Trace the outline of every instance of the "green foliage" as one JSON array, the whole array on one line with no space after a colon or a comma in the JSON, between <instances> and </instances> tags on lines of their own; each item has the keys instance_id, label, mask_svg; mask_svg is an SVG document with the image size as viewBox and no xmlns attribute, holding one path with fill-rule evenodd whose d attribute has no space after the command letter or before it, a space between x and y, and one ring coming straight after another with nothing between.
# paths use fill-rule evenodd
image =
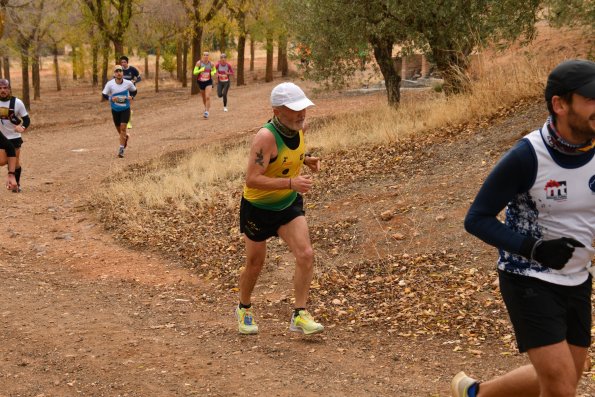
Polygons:
<instances>
[{"instance_id":1,"label":"green foliage","mask_svg":"<svg viewBox=\"0 0 595 397\"><path fill-rule=\"evenodd\" d=\"M441 73L445 80L444 89L447 94L451 94L465 91L470 88L467 70L471 55L489 45L503 48L519 38L526 42L532 39L535 29L536 16L539 9L540 0L531 0L520 2L513 0L445 0L438 4L432 0L415 1L416 12L412 17L412 26L418 36L417 40L424 42L425 52ZM408 6L414 7L412 0Z\"/></svg>"},{"instance_id":2,"label":"green foliage","mask_svg":"<svg viewBox=\"0 0 595 397\"><path fill-rule=\"evenodd\" d=\"M386 57L393 57L392 50L393 45L398 45L402 55L421 50L430 56L449 81L445 86L448 93L462 88L465 79L461 79L468 65L470 55L485 45L497 43L503 46L520 37L531 39L540 0L530 0L522 2L514 0L443 0L439 2L432 0L393 0L362 2L355 2L347 0L284 0L283 4L289 15L289 25L297 40L310 48L312 64L308 77L318 80L330 81L334 85L341 85L348 81L355 71L363 49L369 43L386 81L391 72L391 66Z\"/></svg>"},{"instance_id":3,"label":"green foliage","mask_svg":"<svg viewBox=\"0 0 595 397\"><path fill-rule=\"evenodd\" d=\"M581 26L583 27L592 34L595 29L595 1L591 0L547 0L545 1L547 8L547 18L554 26Z\"/></svg>"},{"instance_id":4,"label":"green foliage","mask_svg":"<svg viewBox=\"0 0 595 397\"><path fill-rule=\"evenodd\" d=\"M368 44L376 36L396 42L398 38L404 41L403 26L399 18L392 18L391 1L382 4L376 1L368 2L355 2L344 0L312 0L308 1L292 0L284 0L283 6L289 16L288 25L297 42L291 55L295 58L301 58L305 47L310 52L309 57L313 67L307 70L307 77L319 81L325 81L331 86L340 87L348 83L351 77L360 67L362 57L367 56L370 50Z\"/></svg>"},{"instance_id":5,"label":"green foliage","mask_svg":"<svg viewBox=\"0 0 595 397\"><path fill-rule=\"evenodd\" d=\"M170 76L172 76L177 66L176 58L174 53L170 51L164 51L162 54L162 59L161 68L166 71L170 73Z\"/></svg>"}]
</instances>

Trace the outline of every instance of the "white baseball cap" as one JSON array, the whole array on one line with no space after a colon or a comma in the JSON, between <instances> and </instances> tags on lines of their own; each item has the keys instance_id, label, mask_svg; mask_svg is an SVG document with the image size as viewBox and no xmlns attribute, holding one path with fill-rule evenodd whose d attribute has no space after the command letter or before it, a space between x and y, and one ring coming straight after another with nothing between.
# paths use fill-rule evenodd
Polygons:
<instances>
[{"instance_id":1,"label":"white baseball cap","mask_svg":"<svg viewBox=\"0 0 595 397\"><path fill-rule=\"evenodd\" d=\"M285 82L278 85L272 90L270 99L272 107L285 106L294 111L300 111L314 105L312 101L308 99L302 89L293 83L289 82Z\"/></svg>"}]
</instances>

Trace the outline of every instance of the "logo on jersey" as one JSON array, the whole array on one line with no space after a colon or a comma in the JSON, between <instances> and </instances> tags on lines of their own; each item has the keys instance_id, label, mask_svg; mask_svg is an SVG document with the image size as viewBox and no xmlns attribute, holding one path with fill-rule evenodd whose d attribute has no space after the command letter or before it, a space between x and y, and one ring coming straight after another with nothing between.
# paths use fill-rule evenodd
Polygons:
<instances>
[{"instance_id":1,"label":"logo on jersey","mask_svg":"<svg viewBox=\"0 0 595 397\"><path fill-rule=\"evenodd\" d=\"M567 186L566 181L561 181L549 180L546 184L544 189L546 192L546 199L551 199L556 201L563 200L567 200Z\"/></svg>"},{"instance_id":2,"label":"logo on jersey","mask_svg":"<svg viewBox=\"0 0 595 397\"><path fill-rule=\"evenodd\" d=\"M589 187L593 195L594 193L595 195L595 175L593 175L589 180Z\"/></svg>"}]
</instances>

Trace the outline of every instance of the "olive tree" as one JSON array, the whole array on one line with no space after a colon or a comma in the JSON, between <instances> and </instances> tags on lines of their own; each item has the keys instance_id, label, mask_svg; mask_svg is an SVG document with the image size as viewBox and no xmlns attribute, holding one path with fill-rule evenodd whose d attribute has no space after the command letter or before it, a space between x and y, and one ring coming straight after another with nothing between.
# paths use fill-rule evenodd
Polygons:
<instances>
[{"instance_id":1,"label":"olive tree","mask_svg":"<svg viewBox=\"0 0 595 397\"><path fill-rule=\"evenodd\" d=\"M591 0L546 0L545 4L547 7L547 17L550 22L557 26L576 26L583 27L592 35L593 31L595 28L595 1Z\"/></svg>"},{"instance_id":2,"label":"olive tree","mask_svg":"<svg viewBox=\"0 0 595 397\"><path fill-rule=\"evenodd\" d=\"M362 48L370 48L384 78L389 104L396 106L400 100L399 90L401 78L394 62L395 48L400 48L403 54L415 50L428 54L444 77L446 93L450 94L464 91L468 87L464 78L471 54L486 45L496 43L500 45L508 43L522 36L532 38L536 15L540 5L539 0L530 0L523 2L508 0L395 0L360 2L345 0L284 0L283 5L289 15L290 27L300 45L308 46L313 66L307 71L310 77L337 85L345 83L358 68Z\"/></svg>"},{"instance_id":3,"label":"olive tree","mask_svg":"<svg viewBox=\"0 0 595 397\"><path fill-rule=\"evenodd\" d=\"M395 1L384 1L354 2L346 0L285 0L283 5L288 15L289 28L300 48L307 48L312 66L306 69L306 76L317 81L323 81L332 86L343 86L360 67L359 51L364 47L370 46L384 79L389 103L396 106L400 100L400 85L401 79L393 58L395 45L407 42L410 30L405 26L405 15L400 12L399 3Z\"/></svg>"},{"instance_id":4,"label":"olive tree","mask_svg":"<svg viewBox=\"0 0 595 397\"><path fill-rule=\"evenodd\" d=\"M532 38L535 30L536 17L540 4L539 0L529 0L521 2L514 0L443 0L438 2L427 0L409 2L411 7L416 6L411 25L413 32L424 46L425 51L441 73L444 80L444 90L448 95L467 91L469 87L469 80L466 73L472 54L489 45L493 46L504 47L518 39L526 42Z\"/></svg>"}]
</instances>

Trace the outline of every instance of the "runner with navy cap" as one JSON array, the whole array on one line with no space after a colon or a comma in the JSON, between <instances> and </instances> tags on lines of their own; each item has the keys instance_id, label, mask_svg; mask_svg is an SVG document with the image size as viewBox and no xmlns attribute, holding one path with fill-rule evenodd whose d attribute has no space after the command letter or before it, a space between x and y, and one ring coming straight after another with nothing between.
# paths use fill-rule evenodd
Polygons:
<instances>
[{"instance_id":1,"label":"runner with navy cap","mask_svg":"<svg viewBox=\"0 0 595 397\"><path fill-rule=\"evenodd\" d=\"M256 334L258 330L251 307L251 296L266 257L266 239L277 236L284 240L296 259L294 278L295 307L289 325L290 330L308 335L322 332L324 328L321 324L316 322L306 308L313 272L314 256L305 215L302 195L310 190L314 182L310 175L301 175L302 164L306 165L313 172L319 171L321 159L307 155L305 148L303 129L307 108L314 105L297 85L290 83L283 83L276 86L271 93L271 103L273 110L273 117L255 134L250 150L246 178L240 211L240 229L243 234L246 247L246 265L240 276L239 295L240 301L236 311L239 332L243 334Z\"/></svg>"},{"instance_id":2,"label":"runner with navy cap","mask_svg":"<svg viewBox=\"0 0 595 397\"><path fill-rule=\"evenodd\" d=\"M466 230L499 249L498 269L500 290L514 329L519 351L528 354L530 363L497 378L481 383L460 371L450 384L453 397L575 396L591 340L591 293L592 289L591 260L595 251L592 246L595 232L595 62L583 60L571 60L559 64L549 75L545 90L545 97L550 116L542 127L528 134L503 156L485 181L469 210L465 220ZM506 207L505 223L500 222L496 216Z\"/></svg>"}]
</instances>

